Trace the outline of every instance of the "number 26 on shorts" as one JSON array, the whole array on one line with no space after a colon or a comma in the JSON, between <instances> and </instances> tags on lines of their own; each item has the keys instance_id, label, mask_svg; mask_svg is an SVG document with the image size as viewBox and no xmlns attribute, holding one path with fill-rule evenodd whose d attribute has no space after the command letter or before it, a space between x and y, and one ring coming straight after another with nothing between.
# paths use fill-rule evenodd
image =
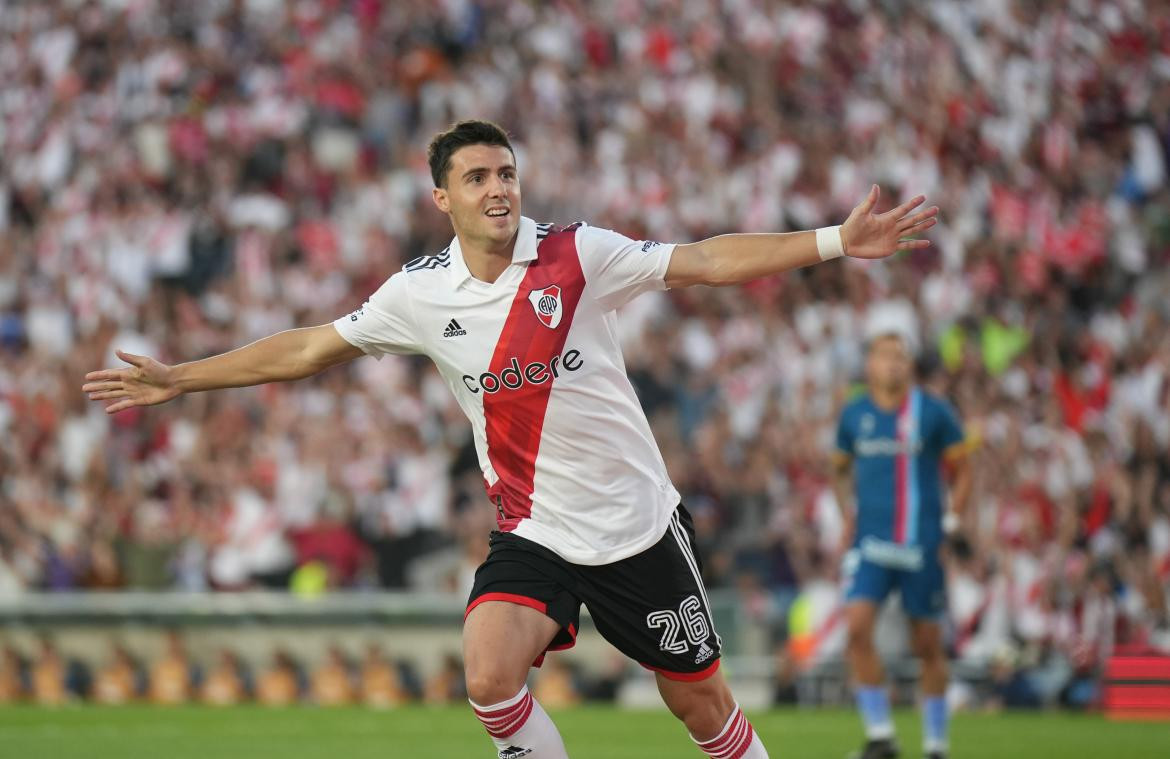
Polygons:
<instances>
[{"instance_id":1,"label":"number 26 on shorts","mask_svg":"<svg viewBox=\"0 0 1170 759\"><path fill-rule=\"evenodd\" d=\"M646 618L647 625L652 629L663 629L659 647L663 651L676 654L686 653L692 644L696 646L706 641L710 634L710 627L697 596L691 595L682 601L677 612L669 609L650 612ZM680 634L685 635L685 641Z\"/></svg>"}]
</instances>

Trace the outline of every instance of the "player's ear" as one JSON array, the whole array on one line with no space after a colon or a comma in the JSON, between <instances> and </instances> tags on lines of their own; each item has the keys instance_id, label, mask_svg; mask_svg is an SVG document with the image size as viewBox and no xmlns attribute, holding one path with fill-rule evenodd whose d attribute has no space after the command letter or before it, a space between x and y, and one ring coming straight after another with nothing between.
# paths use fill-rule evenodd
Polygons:
<instances>
[{"instance_id":1,"label":"player's ear","mask_svg":"<svg viewBox=\"0 0 1170 759\"><path fill-rule=\"evenodd\" d=\"M449 197L446 189L441 187L437 187L432 189L432 195L433 201L440 211L444 213L450 213L450 206Z\"/></svg>"}]
</instances>

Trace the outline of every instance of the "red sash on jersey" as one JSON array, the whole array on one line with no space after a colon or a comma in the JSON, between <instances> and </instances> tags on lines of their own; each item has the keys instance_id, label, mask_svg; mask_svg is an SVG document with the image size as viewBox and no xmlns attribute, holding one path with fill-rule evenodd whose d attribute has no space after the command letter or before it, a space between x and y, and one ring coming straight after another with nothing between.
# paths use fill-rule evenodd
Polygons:
<instances>
[{"instance_id":1,"label":"red sash on jersey","mask_svg":"<svg viewBox=\"0 0 1170 759\"><path fill-rule=\"evenodd\" d=\"M488 370L498 375L516 358L521 369L534 361L549 365L551 358L562 353L585 283L576 246L577 223L565 228L556 228L538 244L538 258L530 263L516 293ZM535 467L549 398L554 381L538 384L526 384L516 391L506 390L484 395L483 404L486 425L487 455L498 478L495 484L487 486L488 495L497 509L497 520L501 531L510 531L531 514ZM560 287L561 316L555 327L548 326L549 319L541 319L529 295L553 287Z\"/></svg>"}]
</instances>

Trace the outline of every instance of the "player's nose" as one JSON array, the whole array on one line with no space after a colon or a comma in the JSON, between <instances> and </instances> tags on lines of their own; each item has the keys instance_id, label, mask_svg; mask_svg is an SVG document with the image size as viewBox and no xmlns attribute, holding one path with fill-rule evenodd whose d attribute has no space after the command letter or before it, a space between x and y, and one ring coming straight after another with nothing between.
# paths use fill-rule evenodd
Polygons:
<instances>
[{"instance_id":1,"label":"player's nose","mask_svg":"<svg viewBox=\"0 0 1170 759\"><path fill-rule=\"evenodd\" d=\"M506 187L504 182L498 177L494 177L489 180L487 190L489 198L503 198L506 194Z\"/></svg>"}]
</instances>

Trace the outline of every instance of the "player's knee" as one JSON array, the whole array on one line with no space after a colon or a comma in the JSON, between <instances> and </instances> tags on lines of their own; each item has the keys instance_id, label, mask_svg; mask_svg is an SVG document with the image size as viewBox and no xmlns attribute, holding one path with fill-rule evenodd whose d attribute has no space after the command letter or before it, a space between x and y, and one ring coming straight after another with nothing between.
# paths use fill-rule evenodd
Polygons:
<instances>
[{"instance_id":1,"label":"player's knee","mask_svg":"<svg viewBox=\"0 0 1170 759\"><path fill-rule=\"evenodd\" d=\"M517 694L525 683L525 678L495 667L483 667L466 670L466 686L468 697L472 702L484 706L495 704L508 700Z\"/></svg>"},{"instance_id":2,"label":"player's knee","mask_svg":"<svg viewBox=\"0 0 1170 759\"><path fill-rule=\"evenodd\" d=\"M912 637L912 649L914 654L923 661L933 663L945 660L945 654L940 633L931 630L925 629L916 632Z\"/></svg>"},{"instance_id":3,"label":"player's knee","mask_svg":"<svg viewBox=\"0 0 1170 759\"><path fill-rule=\"evenodd\" d=\"M916 655L924 662L933 665L945 664L946 659L944 650L940 641L936 640L926 640L921 642L917 648Z\"/></svg>"},{"instance_id":4,"label":"player's knee","mask_svg":"<svg viewBox=\"0 0 1170 759\"><path fill-rule=\"evenodd\" d=\"M848 648L855 652L868 652L873 650L873 631L872 626L861 620L851 620L848 627L847 644Z\"/></svg>"}]
</instances>

